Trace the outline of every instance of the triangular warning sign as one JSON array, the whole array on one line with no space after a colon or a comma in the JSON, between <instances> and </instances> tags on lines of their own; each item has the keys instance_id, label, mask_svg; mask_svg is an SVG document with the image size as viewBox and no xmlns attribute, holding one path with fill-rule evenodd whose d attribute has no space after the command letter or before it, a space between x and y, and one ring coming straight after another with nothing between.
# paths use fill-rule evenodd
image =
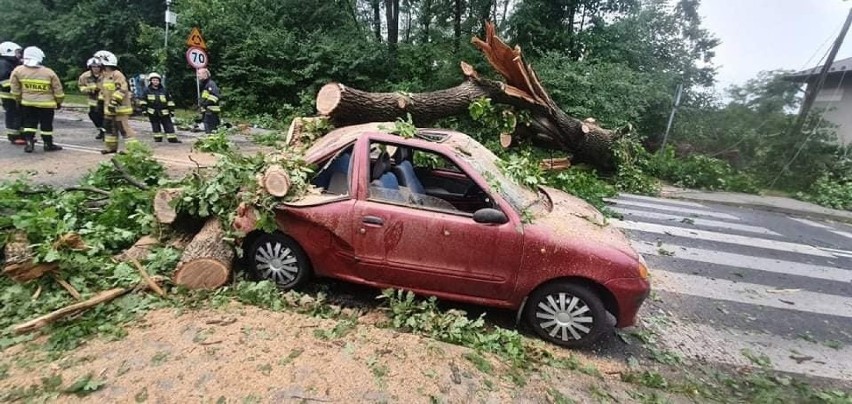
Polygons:
<instances>
[{"instance_id":1,"label":"triangular warning sign","mask_svg":"<svg viewBox=\"0 0 852 404\"><path fill-rule=\"evenodd\" d=\"M206 43L203 38L200 31L197 27L193 27L188 37L186 42L187 46L192 47L198 47L206 50Z\"/></svg>"}]
</instances>

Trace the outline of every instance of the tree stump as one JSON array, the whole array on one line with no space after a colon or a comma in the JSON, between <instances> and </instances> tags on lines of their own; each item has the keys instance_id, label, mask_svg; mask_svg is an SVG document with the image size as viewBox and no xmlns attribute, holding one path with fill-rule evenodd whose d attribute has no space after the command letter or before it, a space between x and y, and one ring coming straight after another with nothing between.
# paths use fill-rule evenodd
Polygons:
<instances>
[{"instance_id":1,"label":"tree stump","mask_svg":"<svg viewBox=\"0 0 852 404\"><path fill-rule=\"evenodd\" d=\"M214 217L209 219L198 233L186 247L174 275L174 283L192 289L214 289L224 285L228 280L231 272L232 262L235 256L233 247L223 240L224 234L222 227L218 219Z\"/></svg>"}]
</instances>

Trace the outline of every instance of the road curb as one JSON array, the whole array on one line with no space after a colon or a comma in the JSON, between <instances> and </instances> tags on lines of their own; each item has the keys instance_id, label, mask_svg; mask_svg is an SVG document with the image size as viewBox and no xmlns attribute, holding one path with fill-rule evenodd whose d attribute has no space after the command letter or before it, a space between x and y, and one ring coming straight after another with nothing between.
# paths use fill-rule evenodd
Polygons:
<instances>
[{"instance_id":1,"label":"road curb","mask_svg":"<svg viewBox=\"0 0 852 404\"><path fill-rule=\"evenodd\" d=\"M723 194L714 194L718 197L708 197L704 195L681 191L664 189L660 194L661 197L669 199L676 199L718 204L730 206L745 207L769 211L813 219L822 220L832 220L852 224L852 212L849 212L826 208L813 204L807 203L813 205L812 210L807 210L793 207L781 206L775 204L759 201L737 200L725 199ZM799 204L803 204L808 202L794 200L790 201ZM757 196L747 195L748 197L761 198Z\"/></svg>"}]
</instances>

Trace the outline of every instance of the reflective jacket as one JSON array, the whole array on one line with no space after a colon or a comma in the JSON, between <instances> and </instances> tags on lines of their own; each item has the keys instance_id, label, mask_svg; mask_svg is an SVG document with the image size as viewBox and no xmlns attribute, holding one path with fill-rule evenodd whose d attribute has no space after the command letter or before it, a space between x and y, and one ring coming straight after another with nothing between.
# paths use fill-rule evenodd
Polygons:
<instances>
[{"instance_id":1,"label":"reflective jacket","mask_svg":"<svg viewBox=\"0 0 852 404\"><path fill-rule=\"evenodd\" d=\"M16 98L11 93L11 83L10 79L12 72L21 62L16 58L8 57L0 57L0 99L12 99Z\"/></svg>"},{"instance_id":2,"label":"reflective jacket","mask_svg":"<svg viewBox=\"0 0 852 404\"><path fill-rule=\"evenodd\" d=\"M91 70L87 70L78 77L78 87L80 92L88 96L88 106L97 106L97 102L99 99L103 99L97 84L99 78L92 73Z\"/></svg>"},{"instance_id":3,"label":"reflective jacket","mask_svg":"<svg viewBox=\"0 0 852 404\"><path fill-rule=\"evenodd\" d=\"M21 65L14 69L11 76L11 93L19 102L23 106L55 109L63 101L65 96L62 85L57 75L52 69L42 66L30 67Z\"/></svg>"},{"instance_id":4,"label":"reflective jacket","mask_svg":"<svg viewBox=\"0 0 852 404\"><path fill-rule=\"evenodd\" d=\"M129 116L134 112L131 103L131 97L132 97L128 83L124 75L119 70L105 71L100 76L98 80L98 87L103 95L104 105L104 114L107 116Z\"/></svg>"},{"instance_id":5,"label":"reflective jacket","mask_svg":"<svg viewBox=\"0 0 852 404\"><path fill-rule=\"evenodd\" d=\"M175 107L174 103L171 96L162 85L157 88L149 85L145 90L141 101L141 105L146 108L146 113L149 115L157 115L166 116L171 114Z\"/></svg>"},{"instance_id":6,"label":"reflective jacket","mask_svg":"<svg viewBox=\"0 0 852 404\"><path fill-rule=\"evenodd\" d=\"M203 111L208 112L213 112L217 113L221 110L219 105L220 99L220 90L213 79L206 79L201 85L202 90L200 103Z\"/></svg>"}]
</instances>

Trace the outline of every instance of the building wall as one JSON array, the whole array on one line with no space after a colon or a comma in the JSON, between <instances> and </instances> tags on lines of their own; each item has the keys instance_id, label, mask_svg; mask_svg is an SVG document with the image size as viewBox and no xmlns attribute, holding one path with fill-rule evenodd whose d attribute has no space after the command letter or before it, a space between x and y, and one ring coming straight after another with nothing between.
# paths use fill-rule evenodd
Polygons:
<instances>
[{"instance_id":1,"label":"building wall","mask_svg":"<svg viewBox=\"0 0 852 404\"><path fill-rule=\"evenodd\" d=\"M842 76L842 83L839 77L831 77L827 78L823 88L817 96L813 105L814 109L825 109L824 118L838 126L836 130L838 139L841 144L848 145L852 144L852 74Z\"/></svg>"}]
</instances>

